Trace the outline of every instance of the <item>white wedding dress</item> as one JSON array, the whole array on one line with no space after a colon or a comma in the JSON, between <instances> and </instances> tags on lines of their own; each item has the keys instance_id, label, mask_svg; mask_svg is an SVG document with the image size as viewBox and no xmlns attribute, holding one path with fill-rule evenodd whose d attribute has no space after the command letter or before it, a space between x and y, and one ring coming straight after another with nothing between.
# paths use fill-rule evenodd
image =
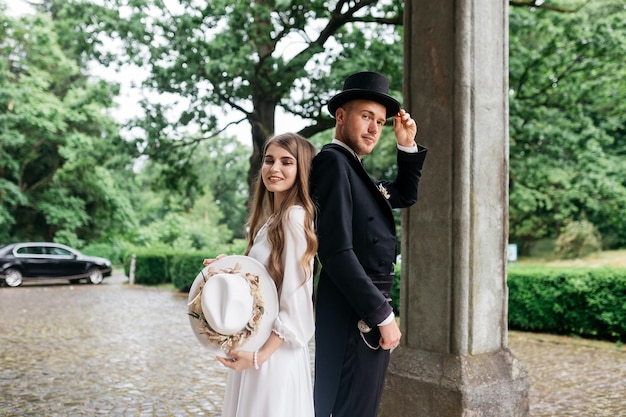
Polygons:
<instances>
[{"instance_id":1,"label":"white wedding dress","mask_svg":"<svg viewBox=\"0 0 626 417\"><path fill-rule=\"evenodd\" d=\"M310 357L308 344L315 331L312 301L312 280L309 276L305 283L304 273L300 262L306 247L304 231L304 209L300 206L293 206L289 211L288 220L284 226L285 246L283 255L284 265L284 279L281 293L279 295L279 313L273 327L274 331L285 341L258 370L251 368L240 372L229 370L223 407L222 417L310 417L314 415ZM265 226L259 230L249 255L266 265L270 254L270 247Z\"/></svg>"}]
</instances>

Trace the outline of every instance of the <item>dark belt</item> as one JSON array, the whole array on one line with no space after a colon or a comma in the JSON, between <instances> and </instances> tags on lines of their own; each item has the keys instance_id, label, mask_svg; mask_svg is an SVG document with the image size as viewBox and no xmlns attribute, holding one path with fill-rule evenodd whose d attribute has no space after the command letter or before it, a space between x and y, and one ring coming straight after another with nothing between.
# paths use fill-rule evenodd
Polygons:
<instances>
[{"instance_id":1,"label":"dark belt","mask_svg":"<svg viewBox=\"0 0 626 417\"><path fill-rule=\"evenodd\" d=\"M393 284L395 274L367 274L371 279L373 283L381 292L386 298L389 298Z\"/></svg>"}]
</instances>

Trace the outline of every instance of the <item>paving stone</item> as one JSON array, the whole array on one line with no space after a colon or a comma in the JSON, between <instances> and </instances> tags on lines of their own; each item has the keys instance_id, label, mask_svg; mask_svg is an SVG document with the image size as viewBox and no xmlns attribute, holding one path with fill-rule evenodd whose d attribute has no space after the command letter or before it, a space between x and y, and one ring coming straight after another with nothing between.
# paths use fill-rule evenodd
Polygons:
<instances>
[{"instance_id":1,"label":"paving stone","mask_svg":"<svg viewBox=\"0 0 626 417\"><path fill-rule=\"evenodd\" d=\"M116 274L101 285L72 285L62 282L26 284L17 288L0 287L0 417L74 417L79 416L154 417L219 416L227 371L206 352L192 334L186 315L186 294L127 285L123 276ZM525 366L531 376L530 416L626 416L626 351L611 344L588 344L578 340L510 332L510 348Z\"/></svg>"},{"instance_id":2,"label":"paving stone","mask_svg":"<svg viewBox=\"0 0 626 417\"><path fill-rule=\"evenodd\" d=\"M528 371L531 382L529 397L530 403L530 415L534 417L570 416L593 417L626 417L626 349L613 343L593 341L569 337L516 332L509 332L509 347Z\"/></svg>"}]
</instances>

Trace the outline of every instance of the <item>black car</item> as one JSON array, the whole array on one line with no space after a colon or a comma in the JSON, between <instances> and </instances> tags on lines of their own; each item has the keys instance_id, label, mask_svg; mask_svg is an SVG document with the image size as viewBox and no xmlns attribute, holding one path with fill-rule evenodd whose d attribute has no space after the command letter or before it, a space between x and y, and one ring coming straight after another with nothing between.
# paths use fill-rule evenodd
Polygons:
<instances>
[{"instance_id":1,"label":"black car","mask_svg":"<svg viewBox=\"0 0 626 417\"><path fill-rule=\"evenodd\" d=\"M73 283L77 283L81 280L94 284L100 284L104 278L112 275L111 261L98 257L87 256L72 248L61 244L45 242L29 242L27 243L15 243L0 248L0 282L4 281L9 286L16 287L20 285L24 279L37 279L56 278L67 279Z\"/></svg>"}]
</instances>

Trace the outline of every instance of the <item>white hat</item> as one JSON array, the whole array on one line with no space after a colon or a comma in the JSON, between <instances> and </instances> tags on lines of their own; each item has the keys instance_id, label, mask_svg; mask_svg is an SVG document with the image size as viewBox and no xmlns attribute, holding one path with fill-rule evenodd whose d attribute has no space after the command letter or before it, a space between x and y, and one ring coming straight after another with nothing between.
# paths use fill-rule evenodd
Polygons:
<instances>
[{"instance_id":1,"label":"white hat","mask_svg":"<svg viewBox=\"0 0 626 417\"><path fill-rule=\"evenodd\" d=\"M230 349L241 349L255 351L261 348L271 334L274 322L278 314L278 297L275 283L263 265L252 257L238 255L231 255L215 261L201 271L196 277L189 292L188 303L188 315L193 332L201 343L217 355L225 357Z\"/></svg>"}]
</instances>

